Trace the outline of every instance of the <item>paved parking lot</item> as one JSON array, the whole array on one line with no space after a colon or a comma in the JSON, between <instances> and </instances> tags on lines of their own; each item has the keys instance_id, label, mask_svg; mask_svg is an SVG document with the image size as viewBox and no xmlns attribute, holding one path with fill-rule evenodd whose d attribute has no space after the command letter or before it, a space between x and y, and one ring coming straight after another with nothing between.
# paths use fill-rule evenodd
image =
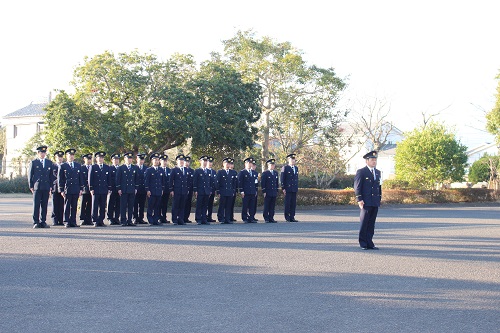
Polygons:
<instances>
[{"instance_id":1,"label":"paved parking lot","mask_svg":"<svg viewBox=\"0 0 500 333\"><path fill-rule=\"evenodd\" d=\"M31 202L29 196L4 196L0 197L0 305L2 309L1 332L401 332L498 332L500 325L500 205L496 204L381 207L374 240L380 251L361 251L357 245L358 211L355 207L299 208L299 223L214 225L202 226L198 225L124 228L120 226L36 229L31 228Z\"/></svg>"}]
</instances>

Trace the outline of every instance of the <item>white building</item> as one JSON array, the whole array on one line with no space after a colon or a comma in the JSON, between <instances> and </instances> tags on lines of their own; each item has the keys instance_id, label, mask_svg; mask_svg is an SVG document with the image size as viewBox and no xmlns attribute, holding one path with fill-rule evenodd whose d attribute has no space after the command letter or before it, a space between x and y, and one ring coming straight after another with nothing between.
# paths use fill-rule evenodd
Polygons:
<instances>
[{"instance_id":1,"label":"white building","mask_svg":"<svg viewBox=\"0 0 500 333\"><path fill-rule=\"evenodd\" d=\"M498 155L499 147L496 143L485 143L483 144L468 150L466 153L468 157L468 161L467 162L470 167L474 162L478 160L486 154L491 155Z\"/></svg>"},{"instance_id":2,"label":"white building","mask_svg":"<svg viewBox=\"0 0 500 333\"><path fill-rule=\"evenodd\" d=\"M5 177L21 175L26 175L27 167L26 161L20 161L21 153L27 143L34 135L42 130L44 125L43 116L46 114L44 109L48 103L41 103L39 104L31 104L16 111L8 114L3 117L2 125L6 128L6 151L2 163L3 167L2 172Z\"/></svg>"},{"instance_id":3,"label":"white building","mask_svg":"<svg viewBox=\"0 0 500 333\"><path fill-rule=\"evenodd\" d=\"M381 170L382 174L382 179L393 179L395 176L395 162L394 160L397 143L404 139L403 133L397 128L393 127L393 128L387 137L386 144L379 150L377 166L377 169ZM346 169L346 174L355 174L358 169L364 167L366 163L362 156L373 149L373 143L367 140L363 135L360 135L353 139L353 142L357 142L342 152L347 158L352 157L348 163Z\"/></svg>"}]
</instances>

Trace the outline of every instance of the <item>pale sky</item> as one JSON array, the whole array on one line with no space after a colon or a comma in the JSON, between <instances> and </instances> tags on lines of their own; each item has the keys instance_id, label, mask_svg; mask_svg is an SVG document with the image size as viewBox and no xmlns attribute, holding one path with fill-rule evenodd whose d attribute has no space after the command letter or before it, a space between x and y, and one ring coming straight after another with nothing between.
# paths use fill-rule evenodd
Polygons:
<instances>
[{"instance_id":1,"label":"pale sky","mask_svg":"<svg viewBox=\"0 0 500 333\"><path fill-rule=\"evenodd\" d=\"M68 89L74 67L82 62L85 56L92 56L107 50L126 53L137 48L140 52L151 52L166 60L174 52L194 55L198 62L208 59L211 51L222 51L221 41L233 37L238 30L252 29L260 36L269 36L278 41L288 41L303 52L308 63L324 67L333 67L341 77L348 77L349 87L343 101L373 97L384 98L391 103L391 118L401 130L412 130L422 119L421 112L432 114L444 109L438 119L456 130L457 136L469 147L492 141L492 136L484 131L484 113L494 106L497 82L495 78L500 69L500 29L498 23L500 1L493 0L457 1L392 1L388 0L334 1L315 0L303 1L216 1L126 1L96 0L76 1L27 1L19 0L0 3L0 33L1 98L0 117L34 102L46 101L49 91L56 89Z\"/></svg>"}]
</instances>

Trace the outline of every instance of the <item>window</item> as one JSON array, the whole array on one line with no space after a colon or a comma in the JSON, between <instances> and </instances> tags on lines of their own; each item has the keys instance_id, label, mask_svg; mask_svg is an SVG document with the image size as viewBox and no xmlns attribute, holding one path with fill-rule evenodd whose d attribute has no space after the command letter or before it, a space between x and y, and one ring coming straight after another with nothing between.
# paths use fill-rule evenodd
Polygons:
<instances>
[{"instance_id":1,"label":"window","mask_svg":"<svg viewBox=\"0 0 500 333\"><path fill-rule=\"evenodd\" d=\"M18 128L15 124L13 127L13 138L16 138L18 134Z\"/></svg>"}]
</instances>

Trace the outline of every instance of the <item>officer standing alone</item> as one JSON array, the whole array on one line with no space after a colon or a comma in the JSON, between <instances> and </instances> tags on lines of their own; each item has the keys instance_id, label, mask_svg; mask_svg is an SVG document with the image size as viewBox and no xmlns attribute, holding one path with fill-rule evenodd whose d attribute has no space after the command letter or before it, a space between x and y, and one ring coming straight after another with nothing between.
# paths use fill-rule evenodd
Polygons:
<instances>
[{"instance_id":1,"label":"officer standing alone","mask_svg":"<svg viewBox=\"0 0 500 333\"><path fill-rule=\"evenodd\" d=\"M366 162L366 166L357 170L354 182L354 188L357 202L360 209L360 220L359 241L360 247L364 250L379 250L374 244L372 239L374 235L375 222L380 204L382 194L380 180L381 175L380 171L376 169L378 155L376 151L371 151L363 156Z\"/></svg>"}]
</instances>

